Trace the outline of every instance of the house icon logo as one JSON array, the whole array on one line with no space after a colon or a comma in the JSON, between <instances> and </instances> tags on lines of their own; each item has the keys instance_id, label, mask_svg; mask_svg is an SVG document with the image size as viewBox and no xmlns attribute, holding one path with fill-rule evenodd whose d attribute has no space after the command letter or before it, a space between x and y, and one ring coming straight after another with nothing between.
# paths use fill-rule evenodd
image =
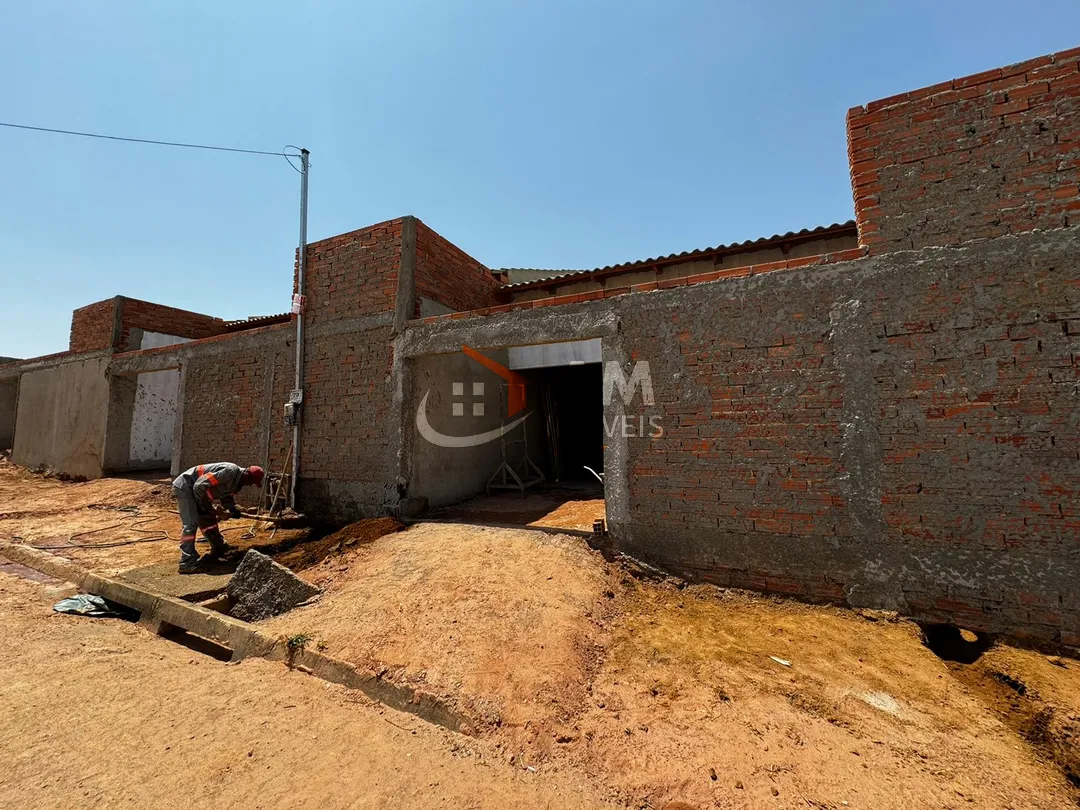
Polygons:
<instances>
[{"instance_id":1,"label":"house icon logo","mask_svg":"<svg viewBox=\"0 0 1080 810\"><path fill-rule=\"evenodd\" d=\"M474 447L493 441L510 432L525 420L531 413L526 413L517 418L512 418L524 410L526 403L526 379L521 375L463 344L462 352L477 363L506 381L507 393L507 418L514 420L484 433L457 436L441 433L430 424L427 414L427 406L430 390L426 391L418 407L416 418L416 428L427 441L439 447L456 448ZM466 385L464 381L452 382L452 417L462 417L466 416L465 399ZM471 404L471 416L481 417L485 415L485 402L475 399ZM483 396L485 384L481 382L473 382L469 389L474 398Z\"/></svg>"}]
</instances>

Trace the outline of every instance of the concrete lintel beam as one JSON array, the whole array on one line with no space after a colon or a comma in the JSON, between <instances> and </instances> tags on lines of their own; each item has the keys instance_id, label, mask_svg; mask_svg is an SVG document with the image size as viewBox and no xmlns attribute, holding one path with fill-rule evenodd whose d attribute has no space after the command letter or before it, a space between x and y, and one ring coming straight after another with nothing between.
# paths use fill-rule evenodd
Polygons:
<instances>
[{"instance_id":1,"label":"concrete lintel beam","mask_svg":"<svg viewBox=\"0 0 1080 810\"><path fill-rule=\"evenodd\" d=\"M146 354L137 353L115 356L108 366L107 374L112 377L132 375L155 371L172 370L180 368L186 352L183 348L184 344L178 344L176 350L164 351L152 351Z\"/></svg>"},{"instance_id":2,"label":"concrete lintel beam","mask_svg":"<svg viewBox=\"0 0 1080 810\"><path fill-rule=\"evenodd\" d=\"M588 303L539 308L409 327L404 333L402 347L404 356L408 358L459 351L464 344L480 350L563 342L605 337L616 334L619 321L611 303L602 301Z\"/></svg>"},{"instance_id":3,"label":"concrete lintel beam","mask_svg":"<svg viewBox=\"0 0 1080 810\"><path fill-rule=\"evenodd\" d=\"M28 372L57 367L72 362L82 362L99 358L111 354L109 349L76 354L66 353L39 358L34 358L15 364L0 367L0 381L11 379L15 379Z\"/></svg>"}]
</instances>

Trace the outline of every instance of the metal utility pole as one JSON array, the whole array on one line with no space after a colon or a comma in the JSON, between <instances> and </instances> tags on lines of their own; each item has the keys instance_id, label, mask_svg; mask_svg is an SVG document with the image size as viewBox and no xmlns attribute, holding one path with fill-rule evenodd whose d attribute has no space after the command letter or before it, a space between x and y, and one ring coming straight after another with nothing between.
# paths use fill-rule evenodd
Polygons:
<instances>
[{"instance_id":1,"label":"metal utility pole","mask_svg":"<svg viewBox=\"0 0 1080 810\"><path fill-rule=\"evenodd\" d=\"M293 408L293 440L292 473L290 481L289 506L296 510L296 489L300 468L300 435L303 394L303 324L304 319L306 266L308 181L309 171L309 150L301 149L300 234L299 239L297 292L294 296L292 309L296 316L296 341L295 384L290 396L290 403Z\"/></svg>"}]
</instances>

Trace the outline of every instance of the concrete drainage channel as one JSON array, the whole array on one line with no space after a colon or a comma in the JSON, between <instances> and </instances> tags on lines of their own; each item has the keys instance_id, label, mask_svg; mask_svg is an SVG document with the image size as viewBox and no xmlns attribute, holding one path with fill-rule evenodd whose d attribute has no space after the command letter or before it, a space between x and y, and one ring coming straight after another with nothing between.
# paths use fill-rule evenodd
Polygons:
<instances>
[{"instance_id":1,"label":"concrete drainage channel","mask_svg":"<svg viewBox=\"0 0 1080 810\"><path fill-rule=\"evenodd\" d=\"M437 726L463 734L475 734L469 721L435 696L383 680L375 674L362 672L349 663L263 633L258 628L227 613L231 606L228 596L196 604L148 590L118 579L94 573L66 559L19 544L0 542L0 556L46 575L74 584L83 592L95 594L139 612L141 625L162 637L180 640L186 633L195 636L184 645L219 658L236 662L252 656L283 662L290 667L330 682L354 689L391 708L412 714ZM198 638L213 646L199 645Z\"/></svg>"}]
</instances>

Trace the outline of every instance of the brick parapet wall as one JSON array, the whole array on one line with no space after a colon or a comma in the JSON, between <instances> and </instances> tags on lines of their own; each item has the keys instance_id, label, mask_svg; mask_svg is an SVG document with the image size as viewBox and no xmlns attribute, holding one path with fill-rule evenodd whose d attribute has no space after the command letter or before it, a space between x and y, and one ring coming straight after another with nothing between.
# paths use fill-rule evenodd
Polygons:
<instances>
[{"instance_id":1,"label":"brick parapet wall","mask_svg":"<svg viewBox=\"0 0 1080 810\"><path fill-rule=\"evenodd\" d=\"M137 347L131 345L131 332L136 329L190 339L199 339L225 333L225 322L219 318L140 300L123 297L122 302L122 313L121 332L117 346L117 350L130 350Z\"/></svg>"},{"instance_id":2,"label":"brick parapet wall","mask_svg":"<svg viewBox=\"0 0 1080 810\"><path fill-rule=\"evenodd\" d=\"M847 124L852 185L860 242L875 253L962 242L1043 228L1067 227L1080 219L1080 47L883 99L849 110Z\"/></svg>"},{"instance_id":3,"label":"brick parapet wall","mask_svg":"<svg viewBox=\"0 0 1080 810\"><path fill-rule=\"evenodd\" d=\"M69 352L78 353L110 348L112 346L117 299L113 298L91 304L74 310L72 316L69 343Z\"/></svg>"},{"instance_id":4,"label":"brick parapet wall","mask_svg":"<svg viewBox=\"0 0 1080 810\"><path fill-rule=\"evenodd\" d=\"M416 222L416 234L415 287L416 292L415 315L420 315L420 298L428 298L456 311L463 311L484 308L496 303L496 293L501 285L488 268L452 243L421 222Z\"/></svg>"},{"instance_id":5,"label":"brick parapet wall","mask_svg":"<svg viewBox=\"0 0 1080 810\"><path fill-rule=\"evenodd\" d=\"M402 218L398 218L355 231L308 244L305 322L312 325L394 311L401 256ZM296 288L296 273L299 269L294 267L294 292Z\"/></svg>"}]
</instances>

